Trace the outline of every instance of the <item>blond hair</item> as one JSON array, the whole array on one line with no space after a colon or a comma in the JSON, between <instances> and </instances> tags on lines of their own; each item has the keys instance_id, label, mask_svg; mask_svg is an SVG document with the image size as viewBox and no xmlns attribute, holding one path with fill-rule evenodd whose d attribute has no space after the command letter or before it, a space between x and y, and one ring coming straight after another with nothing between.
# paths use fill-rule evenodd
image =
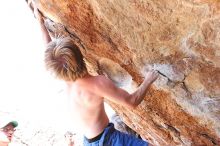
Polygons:
<instances>
[{"instance_id":1,"label":"blond hair","mask_svg":"<svg viewBox=\"0 0 220 146\"><path fill-rule=\"evenodd\" d=\"M73 41L68 37L64 37L66 38L60 38L53 41L48 44L47 49L45 52L45 63L47 70L51 71L57 78L67 81L74 81L78 78L82 78L83 77L88 73L86 67L85 63L83 59L83 55L81 54L80 50L77 45L75 45Z\"/></svg>"}]
</instances>

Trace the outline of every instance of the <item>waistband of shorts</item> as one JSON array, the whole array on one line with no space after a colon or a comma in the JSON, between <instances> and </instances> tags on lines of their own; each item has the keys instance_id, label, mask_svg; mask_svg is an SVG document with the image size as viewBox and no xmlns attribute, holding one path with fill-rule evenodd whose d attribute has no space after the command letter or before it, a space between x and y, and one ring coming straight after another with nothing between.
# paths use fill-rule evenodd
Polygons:
<instances>
[{"instance_id":1,"label":"waistband of shorts","mask_svg":"<svg viewBox=\"0 0 220 146\"><path fill-rule=\"evenodd\" d=\"M114 129L114 124L113 123L109 123L105 129L98 135L90 139L89 139L85 137L84 137L87 142L90 143L100 140L102 136L106 129L107 128L111 127L110 128L110 131L108 132L110 132ZM113 128L111 128L112 126ZM112 130L111 131L111 129L112 129Z\"/></svg>"}]
</instances>

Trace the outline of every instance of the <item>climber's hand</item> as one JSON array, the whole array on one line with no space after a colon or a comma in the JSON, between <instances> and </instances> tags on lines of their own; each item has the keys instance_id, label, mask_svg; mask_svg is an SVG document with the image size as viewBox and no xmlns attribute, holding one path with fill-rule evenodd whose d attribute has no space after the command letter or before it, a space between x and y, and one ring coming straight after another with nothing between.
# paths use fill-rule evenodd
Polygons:
<instances>
[{"instance_id":1,"label":"climber's hand","mask_svg":"<svg viewBox=\"0 0 220 146\"><path fill-rule=\"evenodd\" d=\"M145 78L145 80L147 80L152 83L157 79L159 75L158 71L154 70L150 70L150 71L146 73Z\"/></svg>"},{"instance_id":2,"label":"climber's hand","mask_svg":"<svg viewBox=\"0 0 220 146\"><path fill-rule=\"evenodd\" d=\"M27 3L32 12L34 12L34 9L32 4L32 0L27 0Z\"/></svg>"},{"instance_id":3,"label":"climber's hand","mask_svg":"<svg viewBox=\"0 0 220 146\"><path fill-rule=\"evenodd\" d=\"M34 10L34 15L39 22L44 22L43 16L41 12L39 10L34 2L31 4L33 4Z\"/></svg>"},{"instance_id":4,"label":"climber's hand","mask_svg":"<svg viewBox=\"0 0 220 146\"><path fill-rule=\"evenodd\" d=\"M40 23L44 23L43 15L42 14L37 7L35 2L33 0L29 0L28 3L28 5L34 14L35 17Z\"/></svg>"}]
</instances>

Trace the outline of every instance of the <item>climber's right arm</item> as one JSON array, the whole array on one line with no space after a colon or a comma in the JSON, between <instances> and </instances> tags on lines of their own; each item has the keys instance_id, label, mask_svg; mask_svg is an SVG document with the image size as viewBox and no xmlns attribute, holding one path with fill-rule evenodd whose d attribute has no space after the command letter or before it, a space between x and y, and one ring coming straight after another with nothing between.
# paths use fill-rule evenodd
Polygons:
<instances>
[{"instance_id":1,"label":"climber's right arm","mask_svg":"<svg viewBox=\"0 0 220 146\"><path fill-rule=\"evenodd\" d=\"M99 96L103 97L121 105L124 106L132 108L132 109L137 107L142 101L146 95L147 90L150 85L156 80L158 76L158 72L156 71L149 71L145 76L145 78L141 85L138 87L136 91L130 94L126 91L122 89L115 86L112 81L103 76L101 76L99 80L97 80L96 84L97 88L96 93L100 95Z\"/></svg>"}]
</instances>

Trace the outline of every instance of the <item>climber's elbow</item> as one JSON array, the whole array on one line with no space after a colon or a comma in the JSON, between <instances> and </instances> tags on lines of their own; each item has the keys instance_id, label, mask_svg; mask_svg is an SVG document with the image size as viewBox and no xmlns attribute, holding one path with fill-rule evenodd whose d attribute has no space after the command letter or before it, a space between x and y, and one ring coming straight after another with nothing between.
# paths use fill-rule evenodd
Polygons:
<instances>
[{"instance_id":1,"label":"climber's elbow","mask_svg":"<svg viewBox=\"0 0 220 146\"><path fill-rule=\"evenodd\" d=\"M129 108L133 110L137 108L139 106L135 104L132 104L132 106L131 104Z\"/></svg>"},{"instance_id":2,"label":"climber's elbow","mask_svg":"<svg viewBox=\"0 0 220 146\"><path fill-rule=\"evenodd\" d=\"M131 94L128 98L127 106L131 109L136 109L139 104L140 103L136 100L137 98L133 95Z\"/></svg>"}]
</instances>

